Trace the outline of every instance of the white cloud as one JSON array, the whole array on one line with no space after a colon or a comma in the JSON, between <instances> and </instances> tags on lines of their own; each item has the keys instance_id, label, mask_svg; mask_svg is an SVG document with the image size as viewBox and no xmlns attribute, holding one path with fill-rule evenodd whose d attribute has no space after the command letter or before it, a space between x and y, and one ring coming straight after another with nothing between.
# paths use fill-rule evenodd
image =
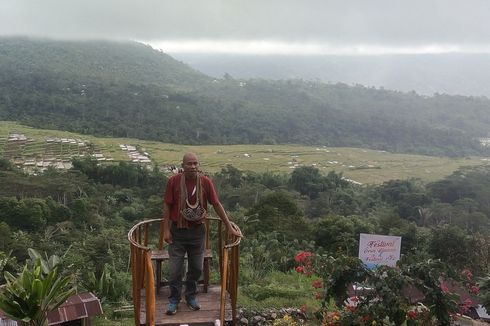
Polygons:
<instances>
[{"instance_id":1,"label":"white cloud","mask_svg":"<svg viewBox=\"0 0 490 326\"><path fill-rule=\"evenodd\" d=\"M143 41L143 42L166 53L199 53L222 54L244 54L267 55L375 55L398 54L427 54L450 53L490 53L490 45L485 46L477 45L464 46L447 44L432 44L421 46L397 46L364 44L356 45L339 45L324 43L305 43L276 41L254 40L172 40L168 41Z\"/></svg>"}]
</instances>

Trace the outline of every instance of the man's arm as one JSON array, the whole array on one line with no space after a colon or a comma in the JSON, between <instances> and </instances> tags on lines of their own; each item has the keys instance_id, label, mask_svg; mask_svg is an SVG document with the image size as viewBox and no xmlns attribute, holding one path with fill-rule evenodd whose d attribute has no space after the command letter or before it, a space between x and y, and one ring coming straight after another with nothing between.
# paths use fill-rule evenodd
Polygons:
<instances>
[{"instance_id":1,"label":"man's arm","mask_svg":"<svg viewBox=\"0 0 490 326\"><path fill-rule=\"evenodd\" d=\"M163 224L164 222L164 228L163 233L165 242L169 243L170 245L172 242L172 238L170 230L171 225L170 218L170 208L169 204L165 203L164 204L164 213L163 217L164 219Z\"/></svg>"},{"instance_id":2,"label":"man's arm","mask_svg":"<svg viewBox=\"0 0 490 326\"><path fill-rule=\"evenodd\" d=\"M216 213L225 225L227 229L228 233L242 238L242 234L233 228L230 222L223 207L220 202L218 202L212 205Z\"/></svg>"}]
</instances>

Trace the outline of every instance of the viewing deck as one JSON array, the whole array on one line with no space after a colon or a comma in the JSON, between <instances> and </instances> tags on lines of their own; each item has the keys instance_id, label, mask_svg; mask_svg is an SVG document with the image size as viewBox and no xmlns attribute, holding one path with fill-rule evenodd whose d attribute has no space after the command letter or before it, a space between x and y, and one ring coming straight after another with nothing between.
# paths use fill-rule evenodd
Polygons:
<instances>
[{"instance_id":1,"label":"viewing deck","mask_svg":"<svg viewBox=\"0 0 490 326\"><path fill-rule=\"evenodd\" d=\"M156 295L155 326L166 326L181 325L185 324L190 326L195 325L215 325L217 320L220 320L220 299L221 287L213 285L209 287L207 293L202 293L202 285L200 288L197 298L201 306L200 311L193 311L188 308L184 300L179 304L177 314L170 316L165 314L168 301L169 291L167 286L161 288L160 293ZM226 296L225 313L224 322L232 322L232 310L230 297ZM146 298L142 295L140 325L146 325L146 306L145 308Z\"/></svg>"},{"instance_id":2,"label":"viewing deck","mask_svg":"<svg viewBox=\"0 0 490 326\"><path fill-rule=\"evenodd\" d=\"M162 279L162 265L168 263L168 252L164 249L163 232L164 224L162 219L146 220L138 223L129 231L128 236L131 252L131 264L134 316L135 326L146 325L150 326L161 325L222 325L226 323L236 325L236 312L239 260L239 248L241 236L230 235L224 228L221 221L216 218L209 217L205 220L206 230L205 253L203 278L200 282L197 298L201 306L201 310L193 311L188 308L184 300L179 304L177 314L170 316L166 315L166 308L168 303L169 289L166 281ZM220 285L209 284L209 278L211 265L210 261L218 259ZM214 247L209 240L209 234L216 238ZM240 229L232 222L232 227L241 234ZM217 227L211 228L216 221Z\"/></svg>"}]
</instances>

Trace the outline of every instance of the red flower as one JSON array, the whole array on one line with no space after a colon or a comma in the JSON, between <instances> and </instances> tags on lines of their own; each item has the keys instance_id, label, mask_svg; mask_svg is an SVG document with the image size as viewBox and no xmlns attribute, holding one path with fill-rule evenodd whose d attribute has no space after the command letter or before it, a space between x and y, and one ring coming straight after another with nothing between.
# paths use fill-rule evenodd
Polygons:
<instances>
[{"instance_id":1,"label":"red flower","mask_svg":"<svg viewBox=\"0 0 490 326\"><path fill-rule=\"evenodd\" d=\"M313 288L318 289L323 287L323 285L322 280L319 279L312 282L312 284Z\"/></svg>"},{"instance_id":2,"label":"red flower","mask_svg":"<svg viewBox=\"0 0 490 326\"><path fill-rule=\"evenodd\" d=\"M442 291L442 292L447 293L449 293L449 290L447 286L443 283L442 284L441 282L440 287Z\"/></svg>"},{"instance_id":3,"label":"red flower","mask_svg":"<svg viewBox=\"0 0 490 326\"><path fill-rule=\"evenodd\" d=\"M362 317L361 320L361 321L365 323L369 321L371 318L369 315L366 315Z\"/></svg>"},{"instance_id":4,"label":"red flower","mask_svg":"<svg viewBox=\"0 0 490 326\"><path fill-rule=\"evenodd\" d=\"M474 285L473 284L470 288L470 292L474 294L478 294L479 293L479 289L478 286Z\"/></svg>"},{"instance_id":5,"label":"red flower","mask_svg":"<svg viewBox=\"0 0 490 326\"><path fill-rule=\"evenodd\" d=\"M315 299L319 300L322 299L322 296L320 292L316 292L315 295Z\"/></svg>"},{"instance_id":6,"label":"red flower","mask_svg":"<svg viewBox=\"0 0 490 326\"><path fill-rule=\"evenodd\" d=\"M409 319L416 319L417 317L417 311L413 310L411 310L407 312L407 315Z\"/></svg>"},{"instance_id":7,"label":"red flower","mask_svg":"<svg viewBox=\"0 0 490 326\"><path fill-rule=\"evenodd\" d=\"M460 273L467 278L467 280L471 281L473 277L473 276L472 272L469 269L465 269Z\"/></svg>"},{"instance_id":8,"label":"red flower","mask_svg":"<svg viewBox=\"0 0 490 326\"><path fill-rule=\"evenodd\" d=\"M306 305L301 305L300 310L303 314L305 314L307 310L307 309Z\"/></svg>"},{"instance_id":9,"label":"red flower","mask_svg":"<svg viewBox=\"0 0 490 326\"><path fill-rule=\"evenodd\" d=\"M301 266L297 266L295 269L297 273L303 273L303 267Z\"/></svg>"},{"instance_id":10,"label":"red flower","mask_svg":"<svg viewBox=\"0 0 490 326\"><path fill-rule=\"evenodd\" d=\"M308 262L309 258L309 257L313 256L313 253L306 251L300 251L295 257L295 261L299 263L304 263Z\"/></svg>"}]
</instances>

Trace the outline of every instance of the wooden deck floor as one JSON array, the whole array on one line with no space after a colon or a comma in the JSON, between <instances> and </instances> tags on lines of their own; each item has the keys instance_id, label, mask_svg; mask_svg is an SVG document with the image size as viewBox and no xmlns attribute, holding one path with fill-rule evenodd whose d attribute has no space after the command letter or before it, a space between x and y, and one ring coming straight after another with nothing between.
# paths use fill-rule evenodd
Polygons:
<instances>
[{"instance_id":1,"label":"wooden deck floor","mask_svg":"<svg viewBox=\"0 0 490 326\"><path fill-rule=\"evenodd\" d=\"M202 287L197 297L202 309L198 311L193 311L188 308L184 300L183 299L179 305L177 314L170 316L165 314L168 301L169 291L168 286L160 287L160 292L156 297L156 310L155 323L157 326L194 325L214 325L216 320L219 320L220 296L221 286L210 286L207 293L202 293ZM229 298L227 297L225 312L225 321L231 321L232 317L231 304ZM142 298L140 324L144 326L146 317L145 298Z\"/></svg>"}]
</instances>

